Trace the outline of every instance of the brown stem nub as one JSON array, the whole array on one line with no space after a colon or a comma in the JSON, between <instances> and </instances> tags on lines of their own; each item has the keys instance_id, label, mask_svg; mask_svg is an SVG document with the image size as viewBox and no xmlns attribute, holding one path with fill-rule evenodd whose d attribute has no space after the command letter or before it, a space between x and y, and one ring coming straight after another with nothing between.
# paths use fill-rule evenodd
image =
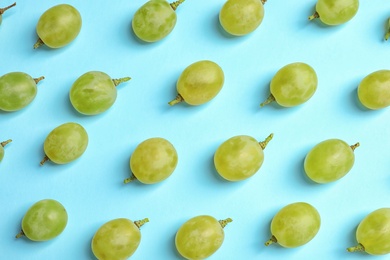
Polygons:
<instances>
[{"instance_id":1,"label":"brown stem nub","mask_svg":"<svg viewBox=\"0 0 390 260\"><path fill-rule=\"evenodd\" d=\"M126 184L131 182L137 179L133 174L131 177L125 179L124 182Z\"/></svg>"},{"instance_id":2,"label":"brown stem nub","mask_svg":"<svg viewBox=\"0 0 390 260\"><path fill-rule=\"evenodd\" d=\"M141 220L135 221L134 220L134 224L139 228L145 224L145 223L149 222L149 219L147 218Z\"/></svg>"},{"instance_id":3,"label":"brown stem nub","mask_svg":"<svg viewBox=\"0 0 390 260\"><path fill-rule=\"evenodd\" d=\"M0 15L1 15L7 10L15 6L16 6L16 2L6 7L2 8L0 8Z\"/></svg>"},{"instance_id":4,"label":"brown stem nub","mask_svg":"<svg viewBox=\"0 0 390 260\"><path fill-rule=\"evenodd\" d=\"M363 245L359 243L357 246L355 246L347 248L347 251L350 252L364 252L365 250L364 246Z\"/></svg>"},{"instance_id":5,"label":"brown stem nub","mask_svg":"<svg viewBox=\"0 0 390 260\"><path fill-rule=\"evenodd\" d=\"M23 231L23 230L22 230L14 237L18 239L19 238L26 235L25 234Z\"/></svg>"},{"instance_id":6,"label":"brown stem nub","mask_svg":"<svg viewBox=\"0 0 390 260\"><path fill-rule=\"evenodd\" d=\"M177 1L170 3L170 5L174 11L176 10L179 5L185 1L186 0L177 0Z\"/></svg>"},{"instance_id":7,"label":"brown stem nub","mask_svg":"<svg viewBox=\"0 0 390 260\"><path fill-rule=\"evenodd\" d=\"M262 149L264 150L269 142L273 137L273 133L271 133L264 141L260 142L259 143Z\"/></svg>"},{"instance_id":8,"label":"brown stem nub","mask_svg":"<svg viewBox=\"0 0 390 260\"><path fill-rule=\"evenodd\" d=\"M232 222L233 220L230 218L226 218L228 219L222 220L217 221L219 222L222 228L226 228L225 227L227 224Z\"/></svg>"},{"instance_id":9,"label":"brown stem nub","mask_svg":"<svg viewBox=\"0 0 390 260\"><path fill-rule=\"evenodd\" d=\"M37 42L34 44L33 48L36 49L41 46L45 44L44 43L41 38L38 38Z\"/></svg>"},{"instance_id":10,"label":"brown stem nub","mask_svg":"<svg viewBox=\"0 0 390 260\"><path fill-rule=\"evenodd\" d=\"M42 160L41 159L40 165L43 166L45 162L50 160L48 156L46 154Z\"/></svg>"},{"instance_id":11,"label":"brown stem nub","mask_svg":"<svg viewBox=\"0 0 390 260\"><path fill-rule=\"evenodd\" d=\"M358 147L360 146L360 143L358 142L355 144L350 146L353 151Z\"/></svg>"},{"instance_id":12,"label":"brown stem nub","mask_svg":"<svg viewBox=\"0 0 390 260\"><path fill-rule=\"evenodd\" d=\"M261 102L260 107L262 107L275 101L275 98L271 93L268 98L262 103Z\"/></svg>"},{"instance_id":13,"label":"brown stem nub","mask_svg":"<svg viewBox=\"0 0 390 260\"><path fill-rule=\"evenodd\" d=\"M131 77L123 77L125 78L113 79L112 80L115 86L117 86L122 83L131 80Z\"/></svg>"},{"instance_id":14,"label":"brown stem nub","mask_svg":"<svg viewBox=\"0 0 390 260\"><path fill-rule=\"evenodd\" d=\"M172 106L179 103L184 101L184 98L179 94L178 94L175 99L167 103Z\"/></svg>"},{"instance_id":15,"label":"brown stem nub","mask_svg":"<svg viewBox=\"0 0 390 260\"><path fill-rule=\"evenodd\" d=\"M38 84L41 80L46 79L44 78L46 77L42 76L38 78L34 78L35 83Z\"/></svg>"},{"instance_id":16,"label":"brown stem nub","mask_svg":"<svg viewBox=\"0 0 390 260\"><path fill-rule=\"evenodd\" d=\"M269 240L265 242L265 246L268 246L272 244L277 243L277 240L275 236L273 234L272 236Z\"/></svg>"},{"instance_id":17,"label":"brown stem nub","mask_svg":"<svg viewBox=\"0 0 390 260\"><path fill-rule=\"evenodd\" d=\"M12 142L12 139L8 139L8 140L1 142L0 145L3 147L9 143Z\"/></svg>"},{"instance_id":18,"label":"brown stem nub","mask_svg":"<svg viewBox=\"0 0 390 260\"><path fill-rule=\"evenodd\" d=\"M320 17L319 13L317 12L315 12L315 13L307 18L310 20L312 20Z\"/></svg>"},{"instance_id":19,"label":"brown stem nub","mask_svg":"<svg viewBox=\"0 0 390 260\"><path fill-rule=\"evenodd\" d=\"M268 0L261 0L262 4L264 5L267 1Z\"/></svg>"},{"instance_id":20,"label":"brown stem nub","mask_svg":"<svg viewBox=\"0 0 390 260\"><path fill-rule=\"evenodd\" d=\"M390 38L390 17L387 22L387 31L384 38L386 41Z\"/></svg>"}]
</instances>

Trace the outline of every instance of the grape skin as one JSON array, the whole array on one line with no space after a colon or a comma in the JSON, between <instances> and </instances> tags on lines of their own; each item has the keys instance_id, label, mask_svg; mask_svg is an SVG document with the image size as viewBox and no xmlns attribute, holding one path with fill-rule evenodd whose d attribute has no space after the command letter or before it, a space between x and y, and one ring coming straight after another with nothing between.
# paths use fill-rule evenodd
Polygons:
<instances>
[{"instance_id":1,"label":"grape skin","mask_svg":"<svg viewBox=\"0 0 390 260\"><path fill-rule=\"evenodd\" d=\"M358 10L359 6L359 0L318 0L316 7L316 14L310 18L315 17L319 17L322 22L328 25L337 25L345 23L352 19L356 14Z\"/></svg>"},{"instance_id":2,"label":"grape skin","mask_svg":"<svg viewBox=\"0 0 390 260\"><path fill-rule=\"evenodd\" d=\"M366 76L360 83L358 87L358 97L360 101L365 107L373 110L380 109L390 106L390 70L378 70Z\"/></svg>"}]
</instances>

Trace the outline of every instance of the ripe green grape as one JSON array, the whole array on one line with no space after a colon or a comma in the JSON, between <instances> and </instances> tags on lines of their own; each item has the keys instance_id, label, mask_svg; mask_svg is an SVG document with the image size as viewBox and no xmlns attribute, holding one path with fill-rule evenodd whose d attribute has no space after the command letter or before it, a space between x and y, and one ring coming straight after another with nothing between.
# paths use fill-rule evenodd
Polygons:
<instances>
[{"instance_id":1,"label":"ripe green grape","mask_svg":"<svg viewBox=\"0 0 390 260\"><path fill-rule=\"evenodd\" d=\"M351 146L342 140L338 139L329 139L319 143L310 150L306 157L304 161L304 169L308 177L315 182L320 183L327 183L335 181L341 178L347 174L352 168L354 164L355 159L354 152L355 148L359 146L359 142Z\"/></svg>"},{"instance_id":2,"label":"ripe green grape","mask_svg":"<svg viewBox=\"0 0 390 260\"><path fill-rule=\"evenodd\" d=\"M70 90L69 96L71 103L76 110L81 113L87 115L94 115L99 114L105 111L111 107L114 103L116 99L117 95L117 90L116 88L119 84L130 80L132 78L128 77L117 79L111 79L111 77L105 73L98 71L91 71L84 74L77 79L73 84Z\"/></svg>"},{"instance_id":3,"label":"ripe green grape","mask_svg":"<svg viewBox=\"0 0 390 260\"><path fill-rule=\"evenodd\" d=\"M38 48L40 46L44 44L51 48L59 48L63 47L67 45L75 39L78 35L81 29L82 23L82 19L80 14L77 9L72 6L68 4L61 4L52 7L43 13L39 19L36 27L36 31L39 38L37 42L35 43L34 48Z\"/></svg>"},{"instance_id":4,"label":"ripe green grape","mask_svg":"<svg viewBox=\"0 0 390 260\"><path fill-rule=\"evenodd\" d=\"M139 245L141 240L141 236L140 227L150 221L146 218L139 221L132 222L131 220L124 218L119 218L107 222L100 227L97 231L93 237L91 244L91 248L93 253L97 259L102 260L123 260L129 258L135 252Z\"/></svg>"},{"instance_id":5,"label":"ripe green grape","mask_svg":"<svg viewBox=\"0 0 390 260\"><path fill-rule=\"evenodd\" d=\"M365 107L373 110L380 109L390 106L390 70L378 70L366 76L360 83L358 87L358 97L360 101Z\"/></svg>"},{"instance_id":6,"label":"ripe green grape","mask_svg":"<svg viewBox=\"0 0 390 260\"><path fill-rule=\"evenodd\" d=\"M272 79L270 85L270 91L271 93L267 100L263 102L260 106L263 106L272 102L275 101L280 105L284 107L291 107L299 105L306 102L308 100L313 96L317 88L318 81L316 73L312 67L307 64L300 62L296 62L287 65L281 68L275 75Z\"/></svg>"},{"instance_id":7,"label":"ripe green grape","mask_svg":"<svg viewBox=\"0 0 390 260\"><path fill-rule=\"evenodd\" d=\"M163 181L171 175L177 166L178 160L178 155L173 145L165 139L161 138L150 138L139 144L131 156L129 165L132 172L133 176L123 181L127 183L135 179L145 184L152 184Z\"/></svg>"},{"instance_id":8,"label":"ripe green grape","mask_svg":"<svg viewBox=\"0 0 390 260\"><path fill-rule=\"evenodd\" d=\"M12 72L4 75L0 77L0 109L4 111L17 111L25 107L33 101L37 93L37 83L45 78L43 77L33 79L30 75L22 72Z\"/></svg>"},{"instance_id":9,"label":"ripe green grape","mask_svg":"<svg viewBox=\"0 0 390 260\"><path fill-rule=\"evenodd\" d=\"M80 157L85 151L87 147L88 143L88 135L84 128L79 124L71 122L60 125L52 130L46 138L44 142L44 149L45 155L44 159L39 163L42 165L48 160L58 164L65 164L73 161Z\"/></svg>"},{"instance_id":10,"label":"ripe green grape","mask_svg":"<svg viewBox=\"0 0 390 260\"><path fill-rule=\"evenodd\" d=\"M238 181L246 179L254 175L260 168L264 160L264 155L263 151L273 136L271 133L263 142L259 142L251 136L241 135L232 137L224 142L218 147L214 156L214 164L216 169L220 176L229 181Z\"/></svg>"},{"instance_id":11,"label":"ripe green grape","mask_svg":"<svg viewBox=\"0 0 390 260\"><path fill-rule=\"evenodd\" d=\"M11 139L4 141L0 143L0 163L4 157L4 153L5 153L4 149L5 145L6 145L12 141Z\"/></svg>"},{"instance_id":12,"label":"ripe green grape","mask_svg":"<svg viewBox=\"0 0 390 260\"><path fill-rule=\"evenodd\" d=\"M65 228L67 224L68 219L68 215L63 205L57 201L52 199L47 199L36 202L33 206L31 206L28 210L22 220L21 231L20 233L16 235L16 239L22 236L25 236L31 240L36 241L46 241L54 238L61 234Z\"/></svg>"},{"instance_id":13,"label":"ripe green grape","mask_svg":"<svg viewBox=\"0 0 390 260\"><path fill-rule=\"evenodd\" d=\"M384 37L386 41L390 38L390 17L387 21L386 28L386 32L385 37Z\"/></svg>"},{"instance_id":14,"label":"ripe green grape","mask_svg":"<svg viewBox=\"0 0 390 260\"><path fill-rule=\"evenodd\" d=\"M6 7L2 8L0 8L0 26L2 22L2 16L4 13L4 12L13 7L16 5L16 2Z\"/></svg>"},{"instance_id":15,"label":"ripe green grape","mask_svg":"<svg viewBox=\"0 0 390 260\"><path fill-rule=\"evenodd\" d=\"M233 220L229 219L217 221L213 216L202 215L190 219L181 226L177 232L175 238L175 244L180 255L189 260L198 260L207 258L216 252L221 246L224 240L224 227Z\"/></svg>"},{"instance_id":16,"label":"ripe green grape","mask_svg":"<svg viewBox=\"0 0 390 260\"><path fill-rule=\"evenodd\" d=\"M356 232L356 238L359 244L353 247L347 248L348 252L364 251L369 254L374 255L382 255L390 253L390 208L381 208L372 212L363 219L359 225Z\"/></svg>"},{"instance_id":17,"label":"ripe green grape","mask_svg":"<svg viewBox=\"0 0 390 260\"><path fill-rule=\"evenodd\" d=\"M205 103L211 100L219 93L223 86L224 80L224 74L220 66L214 62L207 60L203 60L194 63L188 66L181 74L177 82L177 89L178 93L177 97L173 100L169 102L169 105L174 105L183 101L190 105L200 105Z\"/></svg>"},{"instance_id":18,"label":"ripe green grape","mask_svg":"<svg viewBox=\"0 0 390 260\"><path fill-rule=\"evenodd\" d=\"M132 22L132 27L135 34L138 38L146 42L155 42L160 40L166 37L174 28L177 20L177 16L175 10L185 0L181 0L170 3L164 0L150 0L139 8L134 15Z\"/></svg>"},{"instance_id":19,"label":"ripe green grape","mask_svg":"<svg viewBox=\"0 0 390 260\"><path fill-rule=\"evenodd\" d=\"M301 246L307 243L315 237L320 228L321 220L318 211L310 204L303 202L296 202L288 205L282 208L274 217L271 223L271 229L272 237L265 243L266 247L273 243L277 243L282 246L288 248L292 248Z\"/></svg>"},{"instance_id":20,"label":"ripe green grape","mask_svg":"<svg viewBox=\"0 0 390 260\"><path fill-rule=\"evenodd\" d=\"M250 33L254 31L261 23L263 19L264 15L264 9L263 5L267 0L228 0L223 6L219 14L219 18L221 25L225 31L232 35L239 36L245 35Z\"/></svg>"},{"instance_id":21,"label":"ripe green grape","mask_svg":"<svg viewBox=\"0 0 390 260\"><path fill-rule=\"evenodd\" d=\"M345 23L352 19L356 14L358 10L359 6L359 0L318 0L316 7L316 12L308 18L310 20L318 18L325 24L330 25L337 25Z\"/></svg>"}]
</instances>

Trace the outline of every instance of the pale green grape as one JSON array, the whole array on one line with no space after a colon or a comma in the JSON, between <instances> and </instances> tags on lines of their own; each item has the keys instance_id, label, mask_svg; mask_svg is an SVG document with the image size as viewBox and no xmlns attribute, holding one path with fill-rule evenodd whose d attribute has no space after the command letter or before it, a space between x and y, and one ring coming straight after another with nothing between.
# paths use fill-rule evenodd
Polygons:
<instances>
[{"instance_id":1,"label":"pale green grape","mask_svg":"<svg viewBox=\"0 0 390 260\"><path fill-rule=\"evenodd\" d=\"M380 70L372 73L366 76L360 83L358 87L358 97L361 103L367 108L375 110L387 107L390 105L390 70Z\"/></svg>"},{"instance_id":2,"label":"pale green grape","mask_svg":"<svg viewBox=\"0 0 390 260\"><path fill-rule=\"evenodd\" d=\"M265 243L266 247L273 243L277 243L286 248L292 248L301 246L312 240L316 235L320 229L321 221L318 211L310 204L303 202L296 202L288 205L282 208L273 218L271 224L271 229L272 237Z\"/></svg>"},{"instance_id":3,"label":"pale green grape","mask_svg":"<svg viewBox=\"0 0 390 260\"><path fill-rule=\"evenodd\" d=\"M33 48L37 48L43 44L51 48L58 48L63 47L67 45L75 39L78 35L81 29L82 23L82 19L80 14L77 9L72 6L68 4L62 4L51 7L43 13L39 19L36 27L36 31L39 38Z\"/></svg>"},{"instance_id":4,"label":"pale green grape","mask_svg":"<svg viewBox=\"0 0 390 260\"><path fill-rule=\"evenodd\" d=\"M232 35L239 36L245 35L250 33L254 31L261 23L263 19L264 15L264 9L263 5L267 0L227 0L223 6L219 14L219 18L221 25L225 31Z\"/></svg>"},{"instance_id":5,"label":"pale green grape","mask_svg":"<svg viewBox=\"0 0 390 260\"><path fill-rule=\"evenodd\" d=\"M254 175L260 168L264 160L264 155L263 151L273 136L271 133L264 142L259 142L251 136L243 135L235 136L225 141L218 147L214 156L214 164L217 171L224 179L231 181L238 181L246 179Z\"/></svg>"},{"instance_id":6,"label":"pale green grape","mask_svg":"<svg viewBox=\"0 0 390 260\"><path fill-rule=\"evenodd\" d=\"M359 244L353 247L347 248L348 252L363 251L369 254L374 255L382 255L390 253L390 208L381 208L372 212L363 219L359 225L356 232L356 238Z\"/></svg>"},{"instance_id":7,"label":"pale green grape","mask_svg":"<svg viewBox=\"0 0 390 260\"><path fill-rule=\"evenodd\" d=\"M137 146L135 150L131 156L129 165L131 170L133 174L133 177L126 179L125 184L135 179L145 184L152 184L163 181L171 175L175 169L177 165L178 161L178 156L176 151L174 147L170 142L165 139L161 138L151 138L144 141Z\"/></svg>"},{"instance_id":8,"label":"pale green grape","mask_svg":"<svg viewBox=\"0 0 390 260\"><path fill-rule=\"evenodd\" d=\"M309 17L309 21L315 18L319 18L324 24L331 25L337 25L345 23L352 19L356 14L358 10L359 6L359 0L318 0L316 7L316 11L313 15Z\"/></svg>"},{"instance_id":9,"label":"pale green grape","mask_svg":"<svg viewBox=\"0 0 390 260\"><path fill-rule=\"evenodd\" d=\"M4 153L5 153L4 149L5 145L6 145L12 141L10 138L9 140L1 142L0 145L0 163L4 157Z\"/></svg>"},{"instance_id":10,"label":"pale green grape","mask_svg":"<svg viewBox=\"0 0 390 260\"><path fill-rule=\"evenodd\" d=\"M37 202L29 208L27 212L23 218L21 228L21 232L16 235L16 239L22 236L25 236L31 240L36 241L46 241L54 238L61 234L65 228L67 224L68 219L68 215L63 205L57 201L52 199L46 199Z\"/></svg>"},{"instance_id":11,"label":"pale green grape","mask_svg":"<svg viewBox=\"0 0 390 260\"><path fill-rule=\"evenodd\" d=\"M105 111L111 107L114 103L116 99L117 95L117 91L116 86L131 79L132 78L128 77L117 79L111 79L111 77L104 72L96 71L91 71L84 74L77 79L73 84L70 90L69 96L72 104L75 109L79 112L86 115L94 115L99 114Z\"/></svg>"},{"instance_id":12,"label":"pale green grape","mask_svg":"<svg viewBox=\"0 0 390 260\"><path fill-rule=\"evenodd\" d=\"M341 178L347 174L352 168L354 164L355 158L354 152L355 148L359 146L359 142L351 146L342 140L338 139L329 139L319 143L311 149L305 158L304 163L304 169L308 177L315 182L320 183L327 183L335 181Z\"/></svg>"},{"instance_id":13,"label":"pale green grape","mask_svg":"<svg viewBox=\"0 0 390 260\"><path fill-rule=\"evenodd\" d=\"M25 107L33 101L37 93L37 83L45 77L33 78L29 75L23 72L12 72L4 75L0 77L0 109L4 111L17 111Z\"/></svg>"},{"instance_id":14,"label":"pale green grape","mask_svg":"<svg viewBox=\"0 0 390 260\"><path fill-rule=\"evenodd\" d=\"M79 124L71 122L60 125L52 130L46 138L44 142L44 146L45 158L41 162L41 166L48 160L58 164L65 164L73 161L80 157L85 151L87 147L88 143L88 135L84 128Z\"/></svg>"},{"instance_id":15,"label":"pale green grape","mask_svg":"<svg viewBox=\"0 0 390 260\"><path fill-rule=\"evenodd\" d=\"M176 9L184 0L175 1L171 4L164 0L150 0L139 8L134 15L132 22L132 27L135 34L138 38L146 42L155 42L160 40L166 37L174 28L176 24L177 18L175 11Z\"/></svg>"},{"instance_id":16,"label":"pale green grape","mask_svg":"<svg viewBox=\"0 0 390 260\"><path fill-rule=\"evenodd\" d=\"M102 260L123 260L129 258L135 252L139 245L141 240L141 236L140 227L150 221L146 218L139 221L132 222L131 220L124 218L119 218L107 222L100 227L97 231L93 237L91 244L91 248L93 253L97 259Z\"/></svg>"},{"instance_id":17,"label":"pale green grape","mask_svg":"<svg viewBox=\"0 0 390 260\"><path fill-rule=\"evenodd\" d=\"M201 215L190 219L181 226L177 232L175 238L175 244L180 255L189 260L197 260L204 259L212 255L220 248L224 240L224 232L223 228L230 222L233 222L230 218L218 221L213 216Z\"/></svg>"},{"instance_id":18,"label":"pale green grape","mask_svg":"<svg viewBox=\"0 0 390 260\"><path fill-rule=\"evenodd\" d=\"M263 106L272 102L275 101L280 105L284 107L291 107L299 105L306 102L308 100L313 96L317 88L318 81L316 73L312 67L307 64L300 62L295 62L287 65L281 68L275 75L272 79L270 85L270 91L271 93L267 100L259 106Z\"/></svg>"},{"instance_id":19,"label":"pale green grape","mask_svg":"<svg viewBox=\"0 0 390 260\"><path fill-rule=\"evenodd\" d=\"M205 103L211 100L219 93L223 86L224 82L224 74L220 66L214 62L207 60L203 60L194 63L188 66L181 74L178 80L176 85L178 93L177 97L173 100L169 102L169 105L174 105L178 103L183 101L190 105L200 105Z\"/></svg>"},{"instance_id":20,"label":"pale green grape","mask_svg":"<svg viewBox=\"0 0 390 260\"><path fill-rule=\"evenodd\" d=\"M4 13L4 12L13 7L16 5L16 2L6 7L2 8L0 8L0 26L2 22L2 16Z\"/></svg>"},{"instance_id":21,"label":"pale green grape","mask_svg":"<svg viewBox=\"0 0 390 260\"><path fill-rule=\"evenodd\" d=\"M386 41L390 38L390 17L387 21L386 28L386 32L385 37L384 37Z\"/></svg>"}]
</instances>

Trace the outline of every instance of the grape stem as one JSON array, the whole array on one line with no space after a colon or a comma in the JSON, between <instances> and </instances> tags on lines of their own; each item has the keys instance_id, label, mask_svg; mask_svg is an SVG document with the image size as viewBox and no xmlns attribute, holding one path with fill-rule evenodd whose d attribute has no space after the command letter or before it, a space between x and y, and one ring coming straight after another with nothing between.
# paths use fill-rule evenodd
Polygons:
<instances>
[{"instance_id":1,"label":"grape stem","mask_svg":"<svg viewBox=\"0 0 390 260\"><path fill-rule=\"evenodd\" d=\"M268 98L262 103L261 102L260 107L262 107L275 101L275 98L271 93Z\"/></svg>"},{"instance_id":2,"label":"grape stem","mask_svg":"<svg viewBox=\"0 0 390 260\"><path fill-rule=\"evenodd\" d=\"M317 12L315 12L315 13L307 18L310 20L312 20L320 17L319 13Z\"/></svg>"},{"instance_id":3,"label":"grape stem","mask_svg":"<svg viewBox=\"0 0 390 260\"><path fill-rule=\"evenodd\" d=\"M46 79L44 78L46 77L42 76L38 78L34 78L35 83L38 84L41 80Z\"/></svg>"},{"instance_id":4,"label":"grape stem","mask_svg":"<svg viewBox=\"0 0 390 260\"><path fill-rule=\"evenodd\" d=\"M259 143L262 149L264 150L269 142L273 137L273 133L271 133L264 141L260 142Z\"/></svg>"},{"instance_id":5,"label":"grape stem","mask_svg":"<svg viewBox=\"0 0 390 260\"><path fill-rule=\"evenodd\" d=\"M0 14L1 16L4 12L13 7L16 6L16 2L6 7L2 8L0 8Z\"/></svg>"},{"instance_id":6,"label":"grape stem","mask_svg":"<svg viewBox=\"0 0 390 260\"><path fill-rule=\"evenodd\" d=\"M22 229L15 237L17 239L23 236L25 236L25 234Z\"/></svg>"},{"instance_id":7,"label":"grape stem","mask_svg":"<svg viewBox=\"0 0 390 260\"><path fill-rule=\"evenodd\" d=\"M131 77L123 77L125 78L113 79L112 80L115 86L117 86L122 83L131 80Z\"/></svg>"},{"instance_id":8,"label":"grape stem","mask_svg":"<svg viewBox=\"0 0 390 260\"><path fill-rule=\"evenodd\" d=\"M9 143L12 142L12 139L8 139L8 140L1 142L0 145L3 147Z\"/></svg>"},{"instance_id":9,"label":"grape stem","mask_svg":"<svg viewBox=\"0 0 390 260\"><path fill-rule=\"evenodd\" d=\"M177 0L177 1L170 3L170 5L174 11L176 10L179 5L185 1L186 0Z\"/></svg>"},{"instance_id":10,"label":"grape stem","mask_svg":"<svg viewBox=\"0 0 390 260\"><path fill-rule=\"evenodd\" d=\"M389 17L387 27L387 31L384 38L385 38L386 42L390 37L390 19Z\"/></svg>"},{"instance_id":11,"label":"grape stem","mask_svg":"<svg viewBox=\"0 0 390 260\"><path fill-rule=\"evenodd\" d=\"M179 94L178 94L175 99L167 103L171 106L172 106L179 103L184 101L184 98Z\"/></svg>"},{"instance_id":12,"label":"grape stem","mask_svg":"<svg viewBox=\"0 0 390 260\"><path fill-rule=\"evenodd\" d=\"M358 142L355 144L350 146L353 151L358 147L360 146L360 143Z\"/></svg>"},{"instance_id":13,"label":"grape stem","mask_svg":"<svg viewBox=\"0 0 390 260\"><path fill-rule=\"evenodd\" d=\"M232 222L233 220L230 218L226 218L228 219L222 220L217 221L219 222L222 228L226 228L225 227L227 224Z\"/></svg>"},{"instance_id":14,"label":"grape stem","mask_svg":"<svg viewBox=\"0 0 390 260\"><path fill-rule=\"evenodd\" d=\"M347 251L350 252L364 252L365 250L364 246L363 245L359 243L357 246L355 246L347 248Z\"/></svg>"},{"instance_id":15,"label":"grape stem","mask_svg":"<svg viewBox=\"0 0 390 260\"><path fill-rule=\"evenodd\" d=\"M34 44L33 48L36 49L41 46L45 44L44 43L41 38L38 38L37 42Z\"/></svg>"},{"instance_id":16,"label":"grape stem","mask_svg":"<svg viewBox=\"0 0 390 260\"><path fill-rule=\"evenodd\" d=\"M272 244L277 243L277 240L275 236L273 234L272 236L269 240L265 242L265 246L268 246Z\"/></svg>"},{"instance_id":17,"label":"grape stem","mask_svg":"<svg viewBox=\"0 0 390 260\"><path fill-rule=\"evenodd\" d=\"M131 177L125 179L124 182L126 184L131 182L137 179L133 174Z\"/></svg>"},{"instance_id":18,"label":"grape stem","mask_svg":"<svg viewBox=\"0 0 390 260\"><path fill-rule=\"evenodd\" d=\"M261 0L262 4L264 5L267 1L268 0Z\"/></svg>"},{"instance_id":19,"label":"grape stem","mask_svg":"<svg viewBox=\"0 0 390 260\"><path fill-rule=\"evenodd\" d=\"M50 160L48 156L46 154L42 160L41 159L40 165L43 166L45 162Z\"/></svg>"},{"instance_id":20,"label":"grape stem","mask_svg":"<svg viewBox=\"0 0 390 260\"><path fill-rule=\"evenodd\" d=\"M147 218L141 220L135 221L134 220L134 224L139 228L145 224L145 223L149 222L149 219Z\"/></svg>"}]
</instances>

